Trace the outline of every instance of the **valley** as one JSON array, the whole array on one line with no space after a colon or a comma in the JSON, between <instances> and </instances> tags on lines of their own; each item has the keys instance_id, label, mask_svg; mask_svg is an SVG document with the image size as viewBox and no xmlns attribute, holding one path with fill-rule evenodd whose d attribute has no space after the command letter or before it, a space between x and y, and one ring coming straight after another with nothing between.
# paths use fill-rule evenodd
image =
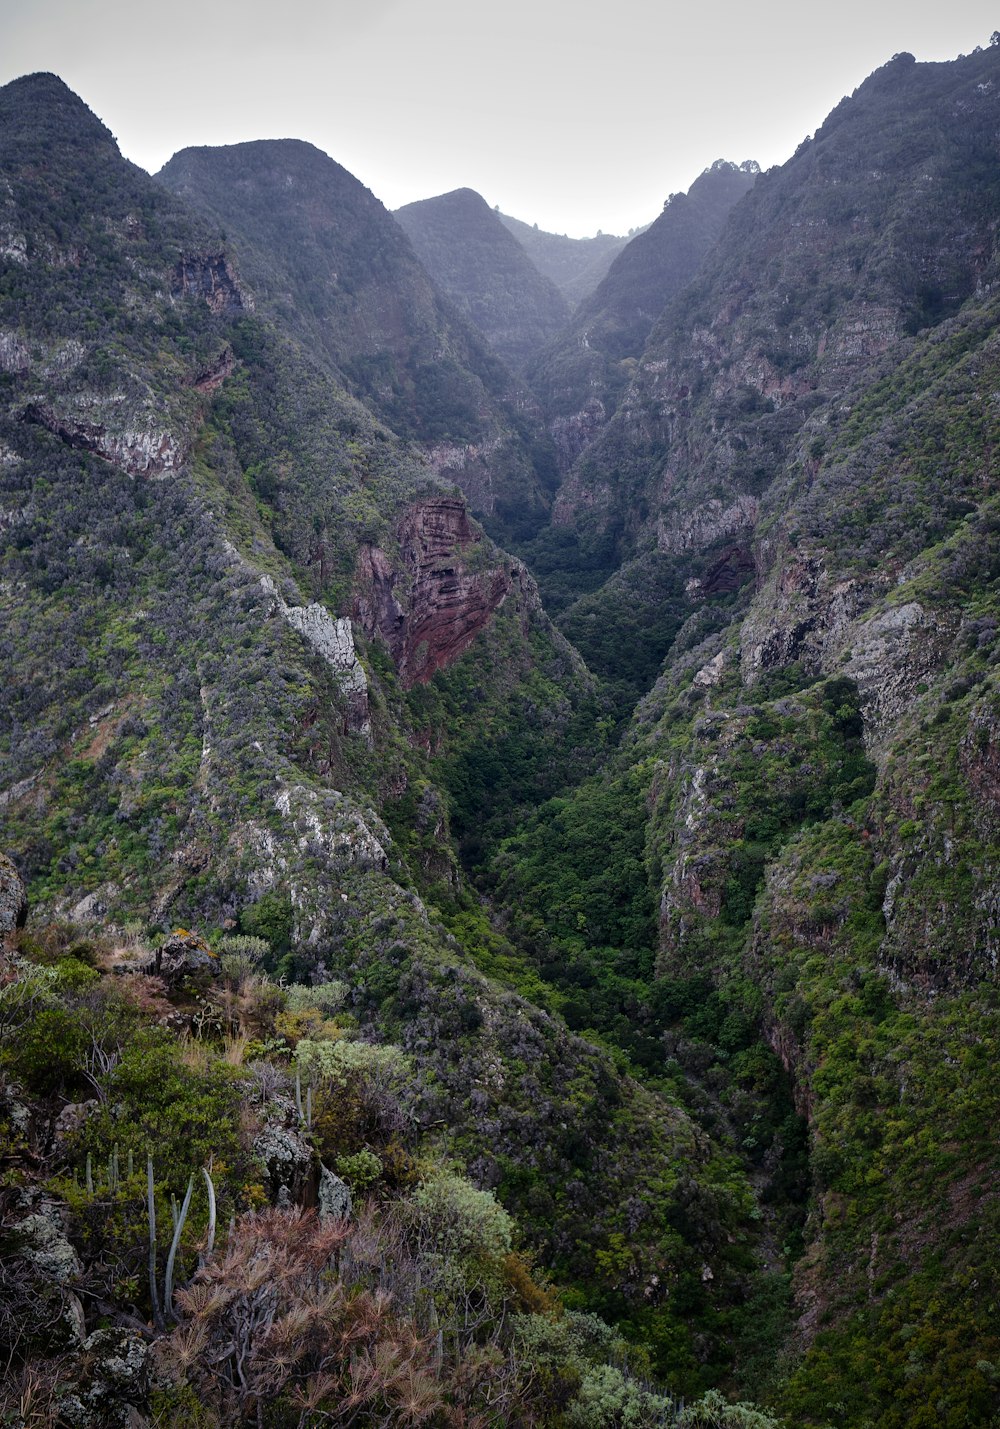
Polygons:
<instances>
[{"instance_id":1,"label":"valley","mask_svg":"<svg viewBox=\"0 0 1000 1429\"><path fill-rule=\"evenodd\" d=\"M333 158L291 139L180 150L155 177L126 162L103 122L54 75L30 75L0 89L0 1330L2 1422L80 1426L392 1424L934 1429L995 1423L1000 1407L997 1048L1000 504L994 462L1000 427L1000 44L942 64L894 55L777 168L719 159L630 239L561 240L502 215L469 188L389 211Z\"/></svg>"}]
</instances>

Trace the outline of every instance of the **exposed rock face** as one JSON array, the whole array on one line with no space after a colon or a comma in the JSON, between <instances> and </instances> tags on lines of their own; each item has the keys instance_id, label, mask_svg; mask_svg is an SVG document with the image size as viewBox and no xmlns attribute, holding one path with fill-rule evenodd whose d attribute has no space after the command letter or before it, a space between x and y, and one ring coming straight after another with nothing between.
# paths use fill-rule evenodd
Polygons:
<instances>
[{"instance_id":1,"label":"exposed rock face","mask_svg":"<svg viewBox=\"0 0 1000 1429\"><path fill-rule=\"evenodd\" d=\"M274 802L278 811L293 824L299 848L323 855L331 866L351 865L383 871L388 868L387 849L391 847L391 839L387 829L367 810L366 815L376 829L374 833L354 805L336 791L328 791L322 795L303 788L286 788L279 792ZM293 889L293 904L297 900Z\"/></svg>"},{"instance_id":2,"label":"exposed rock face","mask_svg":"<svg viewBox=\"0 0 1000 1429\"><path fill-rule=\"evenodd\" d=\"M319 602L303 607L289 606L281 597L273 580L264 575L259 582L266 594L271 597L282 616L331 666L347 702L347 727L349 731L371 738L367 677L356 653L351 622L347 617L335 618Z\"/></svg>"},{"instance_id":3,"label":"exposed rock face","mask_svg":"<svg viewBox=\"0 0 1000 1429\"><path fill-rule=\"evenodd\" d=\"M751 533L758 516L758 502L754 497L741 494L728 506L716 498L706 500L689 513L675 514L669 519L661 518L657 524L657 546L662 553L675 554L694 549L705 549L720 540Z\"/></svg>"},{"instance_id":4,"label":"exposed rock face","mask_svg":"<svg viewBox=\"0 0 1000 1429\"><path fill-rule=\"evenodd\" d=\"M312 1149L298 1132L282 1124L269 1123L260 1131L253 1144L254 1153L263 1161L266 1169L267 1187L271 1201L278 1206L290 1206L301 1201L311 1174L313 1157Z\"/></svg>"},{"instance_id":5,"label":"exposed rock face","mask_svg":"<svg viewBox=\"0 0 1000 1429\"><path fill-rule=\"evenodd\" d=\"M233 372L235 361L232 347L227 343L215 361L209 364L196 375L192 384L195 390L205 393L211 393L218 389L222 384Z\"/></svg>"},{"instance_id":6,"label":"exposed rock face","mask_svg":"<svg viewBox=\"0 0 1000 1429\"><path fill-rule=\"evenodd\" d=\"M427 455L434 472L460 487L473 509L484 514L493 514L496 505L495 470L496 461L503 441L496 437L480 443L438 443L429 449Z\"/></svg>"},{"instance_id":7,"label":"exposed rock face","mask_svg":"<svg viewBox=\"0 0 1000 1429\"><path fill-rule=\"evenodd\" d=\"M343 1180L321 1163L318 1191L318 1204L320 1219L325 1220L350 1220L353 1208L350 1189Z\"/></svg>"},{"instance_id":8,"label":"exposed rock face","mask_svg":"<svg viewBox=\"0 0 1000 1429\"><path fill-rule=\"evenodd\" d=\"M0 371L16 375L20 375L27 372L30 368L30 357L27 346L23 340L18 334L11 332L0 332Z\"/></svg>"},{"instance_id":9,"label":"exposed rock face","mask_svg":"<svg viewBox=\"0 0 1000 1429\"><path fill-rule=\"evenodd\" d=\"M363 548L358 565L355 616L368 635L382 639L391 651L405 688L428 681L436 671L447 667L464 651L504 601L518 577L518 566L513 562L473 569L475 553L482 537L472 526L463 501L456 497L432 497L410 508L397 529L404 569L396 569L385 552L376 547Z\"/></svg>"},{"instance_id":10,"label":"exposed rock face","mask_svg":"<svg viewBox=\"0 0 1000 1429\"><path fill-rule=\"evenodd\" d=\"M849 658L843 668L856 682L864 703L869 739L874 743L887 734L908 708L920 683L938 669L958 627L957 616L950 621L924 609L920 602L911 601L881 611L870 620L858 623Z\"/></svg>"},{"instance_id":11,"label":"exposed rock face","mask_svg":"<svg viewBox=\"0 0 1000 1429\"><path fill-rule=\"evenodd\" d=\"M132 477L157 477L175 472L182 464L183 454L180 443L166 430L124 431L116 432L101 423L90 422L71 416L61 416L49 407L31 403L24 409L22 421L44 427L71 447L88 451L102 458Z\"/></svg>"},{"instance_id":12,"label":"exposed rock face","mask_svg":"<svg viewBox=\"0 0 1000 1429\"><path fill-rule=\"evenodd\" d=\"M12 861L5 855L0 852L0 951L7 947L16 929L22 927L26 921L28 905L24 885Z\"/></svg>"},{"instance_id":13,"label":"exposed rock face","mask_svg":"<svg viewBox=\"0 0 1000 1429\"><path fill-rule=\"evenodd\" d=\"M218 959L205 942L195 933L179 928L166 939L151 957L145 957L134 963L118 963L115 970L120 973L140 973L161 978L169 989L177 988L189 978L205 975L212 977L217 976L219 971Z\"/></svg>"},{"instance_id":14,"label":"exposed rock face","mask_svg":"<svg viewBox=\"0 0 1000 1429\"><path fill-rule=\"evenodd\" d=\"M568 471L586 448L592 443L607 420L606 405L595 395L575 414L554 418L550 428L561 471Z\"/></svg>"},{"instance_id":15,"label":"exposed rock face","mask_svg":"<svg viewBox=\"0 0 1000 1429\"><path fill-rule=\"evenodd\" d=\"M225 252L208 255L188 255L181 258L174 272L172 290L175 296L190 295L203 298L212 312L217 315L230 315L253 310L252 299L244 292Z\"/></svg>"}]
</instances>

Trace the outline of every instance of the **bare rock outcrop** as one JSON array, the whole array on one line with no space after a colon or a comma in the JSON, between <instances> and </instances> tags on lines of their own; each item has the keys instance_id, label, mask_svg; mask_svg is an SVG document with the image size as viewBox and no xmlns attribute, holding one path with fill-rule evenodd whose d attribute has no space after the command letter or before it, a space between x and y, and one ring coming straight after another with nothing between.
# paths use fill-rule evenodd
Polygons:
<instances>
[{"instance_id":1,"label":"bare rock outcrop","mask_svg":"<svg viewBox=\"0 0 1000 1429\"><path fill-rule=\"evenodd\" d=\"M518 580L520 571L516 562L486 563L479 533L472 525L462 498L444 495L425 499L408 509L397 529L400 559L396 565L380 547L362 547L356 574L355 617L369 636L380 638L389 647L405 688L425 682L460 656L491 619Z\"/></svg>"},{"instance_id":2,"label":"bare rock outcrop","mask_svg":"<svg viewBox=\"0 0 1000 1429\"><path fill-rule=\"evenodd\" d=\"M5 855L0 852L0 953L8 947L16 930L24 925L27 915L28 905L25 887L12 861Z\"/></svg>"},{"instance_id":3,"label":"bare rock outcrop","mask_svg":"<svg viewBox=\"0 0 1000 1429\"><path fill-rule=\"evenodd\" d=\"M215 315L231 315L253 310L253 301L244 290L226 253L217 254L185 255L179 261L173 275L172 292L176 296L192 296L202 298Z\"/></svg>"},{"instance_id":4,"label":"bare rock outcrop","mask_svg":"<svg viewBox=\"0 0 1000 1429\"><path fill-rule=\"evenodd\" d=\"M304 607L288 605L281 597L273 578L262 575L260 584L282 616L332 668L347 704L347 727L350 732L359 733L367 739L371 738L367 677L356 652L351 621L348 617L335 618L318 602Z\"/></svg>"},{"instance_id":5,"label":"bare rock outcrop","mask_svg":"<svg viewBox=\"0 0 1000 1429\"><path fill-rule=\"evenodd\" d=\"M94 453L131 477L160 477L177 471L183 462L184 453L180 443L169 431L153 429L128 429L117 431L102 423L89 421L67 414L61 415L47 405L31 403L24 408L21 419L26 423L43 427L71 447Z\"/></svg>"}]
</instances>

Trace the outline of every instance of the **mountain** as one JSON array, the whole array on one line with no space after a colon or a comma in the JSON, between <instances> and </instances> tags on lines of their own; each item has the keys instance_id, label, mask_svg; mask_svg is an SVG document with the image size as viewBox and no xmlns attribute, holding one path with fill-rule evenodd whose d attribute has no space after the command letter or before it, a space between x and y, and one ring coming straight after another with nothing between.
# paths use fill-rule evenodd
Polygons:
<instances>
[{"instance_id":1,"label":"mountain","mask_svg":"<svg viewBox=\"0 0 1000 1429\"><path fill-rule=\"evenodd\" d=\"M563 475L550 525L524 547L563 605L553 626L528 567L491 542L412 436L406 403L398 427L325 347L316 315L279 312L276 257L124 163L105 128L51 75L0 90L0 631L0 1125L4 1126L0 1306L3 1414L98 1426L152 1418L293 1424L319 1414L385 1422L809 1426L991 1425L1000 1413L996 1044L1000 795L1000 495L997 486L1000 45L937 65L898 55L842 103L785 165L758 176L642 339L647 306L609 308L608 344L643 341L599 431ZM442 298L442 351L462 320ZM358 319L379 305L361 283Z\"/></svg>"},{"instance_id":2,"label":"mountain","mask_svg":"<svg viewBox=\"0 0 1000 1429\"><path fill-rule=\"evenodd\" d=\"M719 236L731 209L752 187L759 169L752 161L739 165L720 160L703 173L685 194L671 195L657 219L630 241L617 256L595 291L581 302L569 326L531 367L531 377L552 427L562 468L567 469L613 412L658 316L690 279Z\"/></svg>"},{"instance_id":3,"label":"mountain","mask_svg":"<svg viewBox=\"0 0 1000 1429\"><path fill-rule=\"evenodd\" d=\"M781 1222L792 1275L791 1364L773 1399L792 1424L904 1425L926 1413L986 1424L998 1407L991 1374L997 1233L995 1095L986 1065L995 1034L1000 707L997 679L998 497L995 471L999 182L992 149L1000 112L1000 50L995 46L946 64L920 64L901 53L843 102L785 166L758 177L695 277L659 318L611 420L564 480L554 517L622 566L560 619L594 668L634 681L640 660L654 685L637 707L616 761L569 799L535 812L494 867L504 904L543 921L541 964L557 984L571 976L576 1025L622 1017L656 1035L706 1095L706 1125L734 1122L765 1182L771 1156L781 1168L761 1203L806 1210L799 1223ZM631 1007L622 962L576 942L561 910L594 887L566 866L575 830L626 794L640 814L656 927L656 970L643 1013ZM775 1114L785 1077L800 1121Z\"/></svg>"},{"instance_id":4,"label":"mountain","mask_svg":"<svg viewBox=\"0 0 1000 1429\"><path fill-rule=\"evenodd\" d=\"M477 333L443 301L392 216L357 179L313 146L298 141L284 140L185 150L174 156L156 177L240 243L243 265L263 311L297 337L330 372L401 436L418 442L436 470L462 487L476 512L538 523L548 507L543 453L540 478L532 449L541 431L528 394Z\"/></svg>"},{"instance_id":5,"label":"mountain","mask_svg":"<svg viewBox=\"0 0 1000 1429\"><path fill-rule=\"evenodd\" d=\"M490 856L528 808L556 797L594 768L611 720L591 674L544 614L528 571L487 539L408 434L398 435L342 384L315 327L333 306L324 262L315 307L286 321L262 253L121 158L109 132L56 77L40 74L0 89L3 242L0 292L3 677L0 691L0 921L0 1122L5 1130L0 1335L8 1369L3 1408L43 1402L50 1417L104 1426L204 1407L222 1422L292 1417L352 1398L401 1424L431 1406L442 1424L504 1404L556 1423L566 1404L604 1394L677 1418L681 1409L642 1379L650 1366L690 1397L729 1373L736 1357L723 1325L742 1314L757 1273L751 1189L737 1166L693 1121L670 1084L646 1086L600 1037L570 1033L551 991L491 917L463 869ZM346 329L377 307L362 283L356 309L337 308Z\"/></svg>"},{"instance_id":6,"label":"mountain","mask_svg":"<svg viewBox=\"0 0 1000 1429\"><path fill-rule=\"evenodd\" d=\"M513 370L521 370L565 324L569 316L568 305L552 281L542 275L516 240L481 196L468 188L397 209L394 216L409 237L420 260L438 285L485 337L493 349Z\"/></svg>"},{"instance_id":7,"label":"mountain","mask_svg":"<svg viewBox=\"0 0 1000 1429\"><path fill-rule=\"evenodd\" d=\"M590 295L601 281L614 258L627 242L628 238L600 233L593 237L580 239L549 233L514 217L498 213L501 222L515 236L538 270L550 279L562 293L571 309Z\"/></svg>"}]
</instances>

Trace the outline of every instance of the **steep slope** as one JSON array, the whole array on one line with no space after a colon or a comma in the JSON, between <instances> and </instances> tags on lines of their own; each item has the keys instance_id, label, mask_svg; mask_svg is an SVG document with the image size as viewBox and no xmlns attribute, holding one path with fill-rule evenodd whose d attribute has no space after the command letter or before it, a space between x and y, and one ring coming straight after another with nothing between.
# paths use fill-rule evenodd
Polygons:
<instances>
[{"instance_id":1,"label":"steep slope","mask_svg":"<svg viewBox=\"0 0 1000 1429\"><path fill-rule=\"evenodd\" d=\"M562 469L567 470L613 412L656 319L694 273L720 233L731 209L752 188L758 169L749 161L740 166L720 160L694 182L687 194L671 195L657 219L626 245L594 292L580 304L570 327L531 368L531 376L553 430Z\"/></svg>"},{"instance_id":2,"label":"steep slope","mask_svg":"<svg viewBox=\"0 0 1000 1429\"><path fill-rule=\"evenodd\" d=\"M615 257L627 243L628 238L600 233L590 238L576 239L547 232L511 216L498 213L502 223L517 239L537 269L550 279L562 293L571 309L590 296L603 278Z\"/></svg>"},{"instance_id":3,"label":"steep slope","mask_svg":"<svg viewBox=\"0 0 1000 1429\"><path fill-rule=\"evenodd\" d=\"M469 189L460 190L408 205L393 214L409 237L420 260L438 285L485 337L494 351L513 369L520 370L561 330L569 317L569 307L555 285L536 268L518 242L480 195Z\"/></svg>"},{"instance_id":4,"label":"steep slope","mask_svg":"<svg viewBox=\"0 0 1000 1429\"><path fill-rule=\"evenodd\" d=\"M174 156L156 177L240 242L246 272L265 311L298 337L399 436L417 441L435 469L462 487L477 513L515 514L526 525L538 524L550 499L534 466L530 447L541 435L531 400L479 336L442 300L397 224L374 196L347 171L309 144L285 140L186 150Z\"/></svg>"},{"instance_id":5,"label":"steep slope","mask_svg":"<svg viewBox=\"0 0 1000 1429\"><path fill-rule=\"evenodd\" d=\"M732 598L751 573L750 542L763 490L781 467L808 415L868 370L893 344L954 312L989 276L995 248L996 185L991 153L998 53L994 49L948 64L916 65L911 56L898 56L843 102L785 166L762 176L732 217L725 240L658 324L615 415L561 486L552 518L572 547L623 567L600 597L588 596L565 618L564 627L596 667L610 669L586 631L607 629L619 608L659 623L653 654L661 658L679 626L697 607L710 612Z\"/></svg>"},{"instance_id":6,"label":"steep slope","mask_svg":"<svg viewBox=\"0 0 1000 1429\"><path fill-rule=\"evenodd\" d=\"M689 1393L726 1374L733 1355L724 1333L756 1274L751 1195L743 1177L669 1096L638 1085L611 1055L509 985L544 992L465 886L450 830L495 841L522 807L555 795L591 768L603 711L581 660L548 623L526 570L483 538L453 490L333 380L329 367L269 318L246 276L256 262L119 155L110 134L54 76L33 76L0 90L4 242L0 287L0 507L3 523L0 838L29 884L35 930L47 915L102 929L138 922L157 939L168 924L261 938L271 972L296 982L343 978L352 989L348 1038L369 1049L390 1038L409 1055L419 1077L409 1113L513 1208L537 1253L584 1307L615 1316L680 1391ZM62 1059L30 1061L3 1041L0 1073L29 1076L46 1109L35 1156L50 1154L51 1121L87 1079L72 1036ZM60 1198L72 1194L72 1170L89 1180L80 1141L56 1151ZM203 1156L208 1108L223 1105L228 1149L238 1119L230 1097L201 1104L200 1138L178 1154ZM1 1041L36 1008L31 978ZM190 1033L213 1036L196 1000L181 1016ZM242 1209L268 1194L247 1164ZM68 1017L48 1005L29 1048ZM114 1082L148 1078L140 1048ZM112 1122L137 1094L135 1081L107 1102ZM98 1306L71 1334L74 1355L103 1312ZM28 1156L15 1196L38 1190Z\"/></svg>"},{"instance_id":7,"label":"steep slope","mask_svg":"<svg viewBox=\"0 0 1000 1429\"><path fill-rule=\"evenodd\" d=\"M899 55L842 105L784 168L761 177L698 278L659 323L613 423L571 477L559 500L567 519L619 527L640 557L565 622L586 647L588 622L622 638L621 610L664 620L664 586L675 600L662 675L639 709L614 764L567 799L552 801L505 844L490 871L511 911L511 930L547 980L571 993L576 1024L602 1027L635 1057L685 1076L705 1124L734 1134L751 1166L793 1278L786 1375L773 1381L773 1398L795 1425L989 1423L1000 1403L994 1375L999 1216L996 1082L988 1068L996 1043L998 908L998 565L996 237L1000 203L994 152L1000 89L1000 49L926 66ZM641 953L646 919L657 921L655 976ZM641 845L651 891L635 868Z\"/></svg>"}]
</instances>

